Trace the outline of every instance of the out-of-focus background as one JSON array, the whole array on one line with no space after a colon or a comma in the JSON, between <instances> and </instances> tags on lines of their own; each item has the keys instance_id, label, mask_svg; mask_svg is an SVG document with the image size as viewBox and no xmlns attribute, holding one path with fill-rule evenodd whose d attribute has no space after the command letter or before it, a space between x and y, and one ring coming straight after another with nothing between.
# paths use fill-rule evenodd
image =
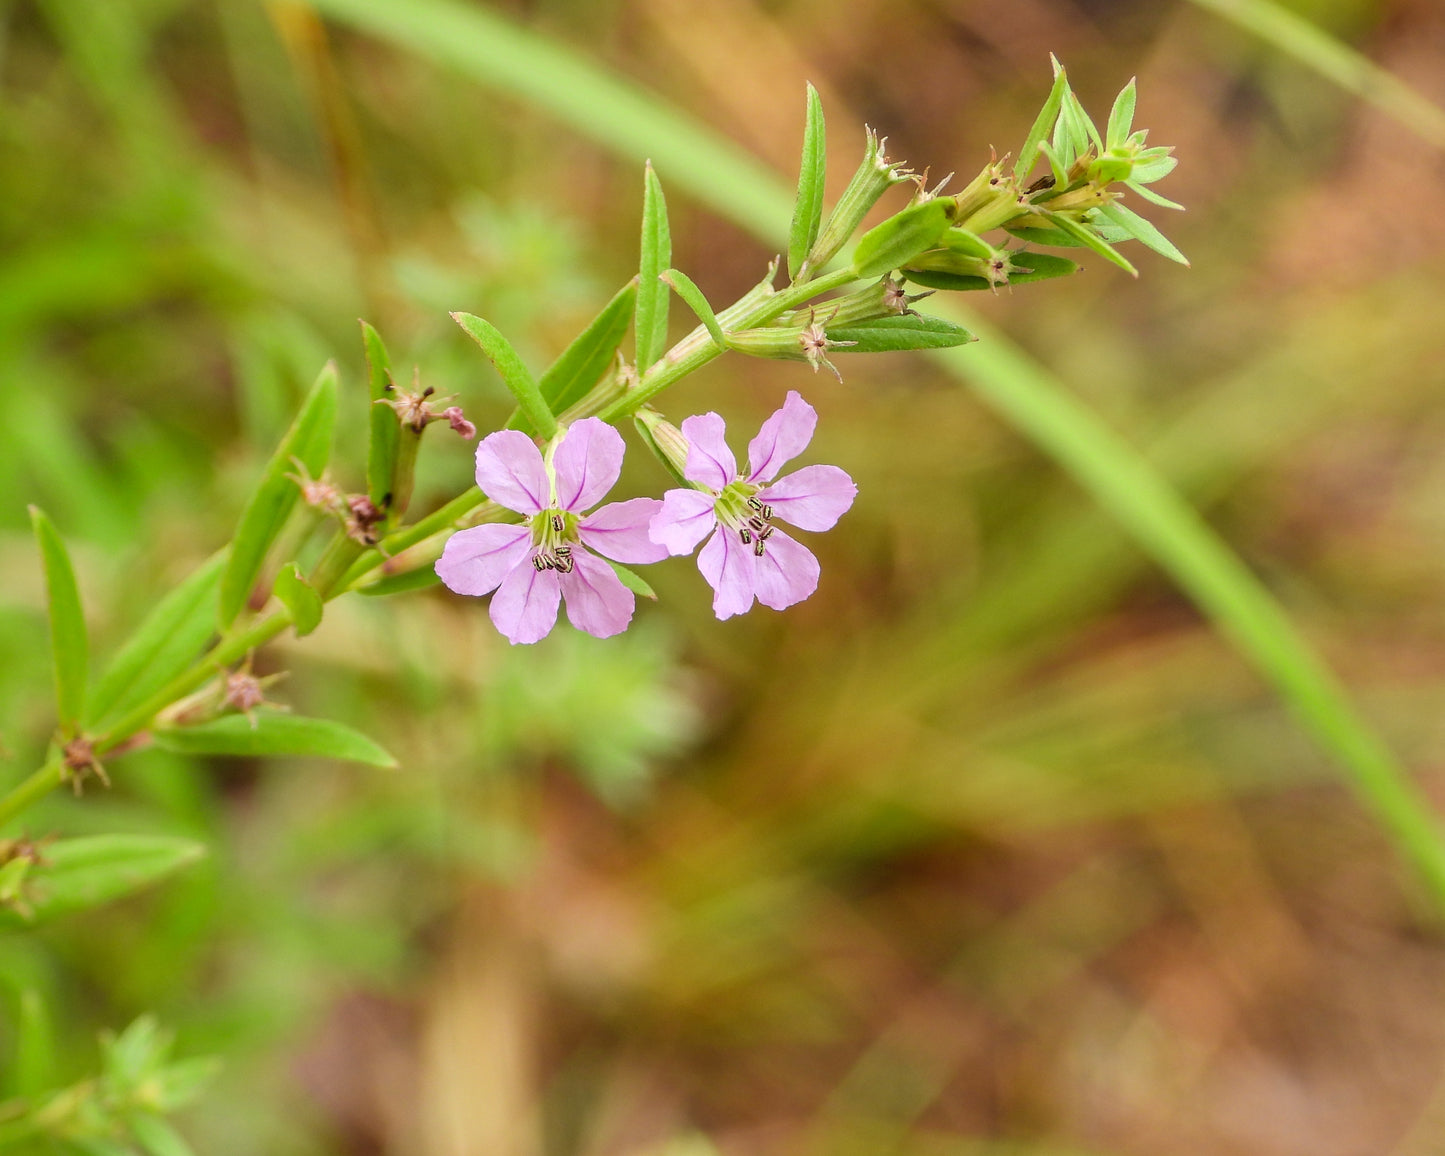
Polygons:
<instances>
[{"instance_id":1,"label":"out-of-focus background","mask_svg":"<svg viewBox=\"0 0 1445 1156\"><path fill-rule=\"evenodd\" d=\"M844 465L861 492L839 529L811 540L825 567L818 595L791 611L717 623L692 563L678 559L648 572L661 596L623 637L602 643L562 627L536 648L508 648L477 603L445 593L336 603L316 636L263 654L284 702L361 726L402 758L402 770L136 754L114 764L115 788L31 812L30 830L182 832L213 848L206 864L143 896L0 943L0 975L46 991L67 1080L94 1069L96 1033L153 1009L188 1054L221 1054L225 1071L179 1125L206 1156L865 1156L1422 1155L1445 1148L1445 947L1408 871L1285 707L1140 550L1045 456L922 356L839 358L844 384L795 364L724 358L663 400L670 417L716 407L739 441L795 387L821 412L810 460ZM73 545L99 655L222 541L301 392L329 356L343 367L346 480L358 485L365 405L357 316L379 326L396 362L459 399L484 430L507 414L507 394L446 311L486 315L541 367L634 271L642 173L534 107L298 4L247 0L8 0L0 15L0 783L28 773L53 724L44 616L25 503L44 505ZM1140 124L1182 159L1161 190L1190 211L1149 210L1194 262L1188 270L1134 249L1138 282L1096 259L1077 277L968 300L1152 459L1266 581L1427 789L1445 798L1445 154L1235 27L1184 0L534 0L492 8L648 87L793 178L808 79L823 93L835 195L860 156L865 122L913 165L967 176L1026 134L1059 54L1094 117L1137 74ZM1292 7L1438 100L1445 100L1445 8L1436 0L1296 0ZM674 261L720 303L758 280L771 250L674 190ZM435 504L468 484L469 447L433 434L416 505ZM666 479L635 451L623 485L655 493ZM0 1072L14 1008L0 988Z\"/></svg>"}]
</instances>

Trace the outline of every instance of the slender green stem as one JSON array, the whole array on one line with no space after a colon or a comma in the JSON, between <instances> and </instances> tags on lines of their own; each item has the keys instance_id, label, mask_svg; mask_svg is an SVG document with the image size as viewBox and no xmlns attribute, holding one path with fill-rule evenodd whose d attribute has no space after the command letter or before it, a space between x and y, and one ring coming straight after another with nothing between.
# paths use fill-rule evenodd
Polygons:
<instances>
[{"instance_id":1,"label":"slender green stem","mask_svg":"<svg viewBox=\"0 0 1445 1156\"><path fill-rule=\"evenodd\" d=\"M64 779L64 764L58 754L0 799L0 828L62 783Z\"/></svg>"}]
</instances>

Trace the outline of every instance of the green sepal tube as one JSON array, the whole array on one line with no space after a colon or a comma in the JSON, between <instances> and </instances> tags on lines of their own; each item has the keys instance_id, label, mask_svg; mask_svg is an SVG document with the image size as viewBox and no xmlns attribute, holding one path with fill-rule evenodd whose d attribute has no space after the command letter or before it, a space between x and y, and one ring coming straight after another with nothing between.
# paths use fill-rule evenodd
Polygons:
<instances>
[{"instance_id":1,"label":"green sepal tube","mask_svg":"<svg viewBox=\"0 0 1445 1156\"><path fill-rule=\"evenodd\" d=\"M692 487L684 474L689 444L680 430L669 422L657 411L647 406L642 406L633 415L634 424L644 443L672 477L682 487Z\"/></svg>"},{"instance_id":2,"label":"green sepal tube","mask_svg":"<svg viewBox=\"0 0 1445 1156\"><path fill-rule=\"evenodd\" d=\"M802 282L808 280L822 270L851 239L867 214L888 189L909 179L911 175L901 162L888 162L883 150L887 138L881 141L872 129L867 129L865 156L827 220L797 274L795 281Z\"/></svg>"},{"instance_id":3,"label":"green sepal tube","mask_svg":"<svg viewBox=\"0 0 1445 1156\"><path fill-rule=\"evenodd\" d=\"M823 320L828 326L850 324L897 315L898 310L887 302L886 295L889 282L886 278L881 278L866 287L844 296L808 308L788 311L775 319L772 326L793 327L818 319Z\"/></svg>"}]
</instances>

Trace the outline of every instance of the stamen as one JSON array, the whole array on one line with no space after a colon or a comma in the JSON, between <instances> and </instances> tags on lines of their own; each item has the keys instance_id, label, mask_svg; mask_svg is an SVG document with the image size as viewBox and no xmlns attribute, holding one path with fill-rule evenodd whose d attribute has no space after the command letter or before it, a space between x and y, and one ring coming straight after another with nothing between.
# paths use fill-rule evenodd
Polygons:
<instances>
[{"instance_id":1,"label":"stamen","mask_svg":"<svg viewBox=\"0 0 1445 1156\"><path fill-rule=\"evenodd\" d=\"M570 574L574 568L574 560L569 556L563 556L558 559L557 564L557 568L561 573Z\"/></svg>"},{"instance_id":2,"label":"stamen","mask_svg":"<svg viewBox=\"0 0 1445 1156\"><path fill-rule=\"evenodd\" d=\"M766 542L768 538L772 536L776 528L770 525L758 535L758 539L759 543Z\"/></svg>"},{"instance_id":3,"label":"stamen","mask_svg":"<svg viewBox=\"0 0 1445 1156\"><path fill-rule=\"evenodd\" d=\"M760 538L755 544L753 549L754 555L760 557L764 555L766 543L762 538Z\"/></svg>"},{"instance_id":4,"label":"stamen","mask_svg":"<svg viewBox=\"0 0 1445 1156\"><path fill-rule=\"evenodd\" d=\"M766 520L770 520L773 515L773 507L769 504L764 504L761 509L762 517Z\"/></svg>"},{"instance_id":5,"label":"stamen","mask_svg":"<svg viewBox=\"0 0 1445 1156\"><path fill-rule=\"evenodd\" d=\"M766 524L762 517L753 517L748 520L748 525L752 527L755 531L761 531Z\"/></svg>"},{"instance_id":6,"label":"stamen","mask_svg":"<svg viewBox=\"0 0 1445 1156\"><path fill-rule=\"evenodd\" d=\"M740 528L739 531L741 542L746 545L751 543L753 539L750 530L746 528Z\"/></svg>"},{"instance_id":7,"label":"stamen","mask_svg":"<svg viewBox=\"0 0 1445 1156\"><path fill-rule=\"evenodd\" d=\"M754 496L747 499L747 505L756 511L762 511L764 507L763 503L757 498Z\"/></svg>"},{"instance_id":8,"label":"stamen","mask_svg":"<svg viewBox=\"0 0 1445 1156\"><path fill-rule=\"evenodd\" d=\"M532 560L534 567L538 572L542 572L547 567L543 557L539 554L533 556Z\"/></svg>"},{"instance_id":9,"label":"stamen","mask_svg":"<svg viewBox=\"0 0 1445 1156\"><path fill-rule=\"evenodd\" d=\"M559 557L567 557L571 555L572 551L571 547L564 544L556 547L554 553Z\"/></svg>"},{"instance_id":10,"label":"stamen","mask_svg":"<svg viewBox=\"0 0 1445 1156\"><path fill-rule=\"evenodd\" d=\"M551 517L551 522L553 530L559 533L563 531L565 523L563 517L560 513L554 513Z\"/></svg>"}]
</instances>

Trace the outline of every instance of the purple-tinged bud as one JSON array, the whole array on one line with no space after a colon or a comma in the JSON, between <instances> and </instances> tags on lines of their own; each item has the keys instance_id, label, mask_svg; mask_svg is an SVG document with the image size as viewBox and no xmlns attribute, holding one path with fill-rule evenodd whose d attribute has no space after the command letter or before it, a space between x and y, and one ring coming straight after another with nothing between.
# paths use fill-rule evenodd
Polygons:
<instances>
[{"instance_id":1,"label":"purple-tinged bud","mask_svg":"<svg viewBox=\"0 0 1445 1156\"><path fill-rule=\"evenodd\" d=\"M691 485L685 479L685 469L688 453L688 442L682 432L649 406L642 406L633 416L635 425L643 441L674 478L683 486Z\"/></svg>"},{"instance_id":2,"label":"purple-tinged bud","mask_svg":"<svg viewBox=\"0 0 1445 1156\"><path fill-rule=\"evenodd\" d=\"M468 441L477 438L477 430L474 424L466 419L460 406L451 406L444 410L442 415L449 423L451 429Z\"/></svg>"},{"instance_id":3,"label":"purple-tinged bud","mask_svg":"<svg viewBox=\"0 0 1445 1156\"><path fill-rule=\"evenodd\" d=\"M387 516L376 506L367 495L357 494L349 496L347 503L350 514L346 522L346 529L348 536L368 547L375 545L379 539L375 529Z\"/></svg>"}]
</instances>

